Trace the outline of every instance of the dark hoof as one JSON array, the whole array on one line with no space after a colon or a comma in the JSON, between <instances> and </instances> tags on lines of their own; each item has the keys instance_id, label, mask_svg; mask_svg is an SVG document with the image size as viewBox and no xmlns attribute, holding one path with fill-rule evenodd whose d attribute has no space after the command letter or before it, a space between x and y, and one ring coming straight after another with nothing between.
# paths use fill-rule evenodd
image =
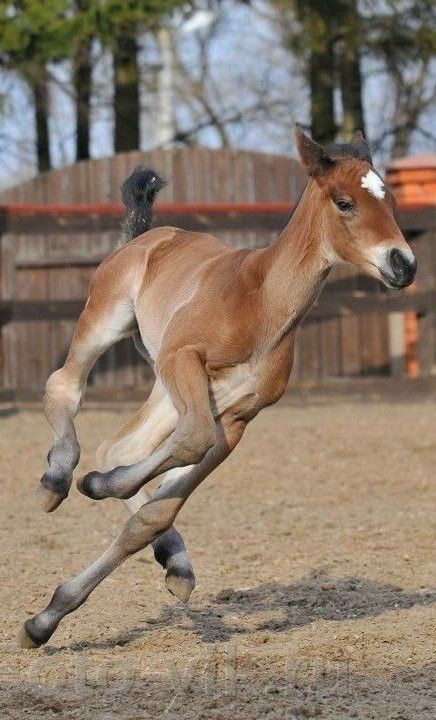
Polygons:
<instances>
[{"instance_id":1,"label":"dark hoof","mask_svg":"<svg viewBox=\"0 0 436 720\"><path fill-rule=\"evenodd\" d=\"M43 511L48 513L52 512L58 508L65 498L65 495L60 495L53 490L41 484L40 484L37 490L37 494L38 500Z\"/></svg>"},{"instance_id":2,"label":"dark hoof","mask_svg":"<svg viewBox=\"0 0 436 720\"><path fill-rule=\"evenodd\" d=\"M77 489L83 494L92 499L103 499L107 497L106 493L104 491L104 474L95 471L90 473L89 473L77 481Z\"/></svg>"},{"instance_id":3,"label":"dark hoof","mask_svg":"<svg viewBox=\"0 0 436 720\"><path fill-rule=\"evenodd\" d=\"M52 512L58 508L65 498L60 496L57 494L41 485L37 490L37 494L38 500L43 511L48 513Z\"/></svg>"},{"instance_id":4,"label":"dark hoof","mask_svg":"<svg viewBox=\"0 0 436 720\"><path fill-rule=\"evenodd\" d=\"M191 570L180 568L170 568L167 571L165 579L165 583L167 590L185 604L187 603L195 587L195 577Z\"/></svg>"},{"instance_id":5,"label":"dark hoof","mask_svg":"<svg viewBox=\"0 0 436 720\"><path fill-rule=\"evenodd\" d=\"M27 649L33 649L37 648L41 645L36 642L30 635L27 631L24 624L20 631L18 637L18 644L20 648Z\"/></svg>"},{"instance_id":6,"label":"dark hoof","mask_svg":"<svg viewBox=\"0 0 436 720\"><path fill-rule=\"evenodd\" d=\"M44 637L36 637L34 633L31 628L32 620L28 619L24 624L21 629L18 637L18 641L21 648L26 649L34 649L39 647L45 643L51 636L51 632L50 634L44 633Z\"/></svg>"},{"instance_id":7,"label":"dark hoof","mask_svg":"<svg viewBox=\"0 0 436 720\"><path fill-rule=\"evenodd\" d=\"M68 495L71 485L72 479L72 475L63 475L58 477L47 471L41 479L41 485L37 492L42 508L47 512L51 512L55 510Z\"/></svg>"}]
</instances>

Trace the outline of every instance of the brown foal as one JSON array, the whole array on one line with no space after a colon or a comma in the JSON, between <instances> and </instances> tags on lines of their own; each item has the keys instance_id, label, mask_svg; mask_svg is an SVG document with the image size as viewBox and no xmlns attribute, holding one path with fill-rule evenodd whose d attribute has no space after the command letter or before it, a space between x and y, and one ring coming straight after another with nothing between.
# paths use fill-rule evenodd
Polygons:
<instances>
[{"instance_id":1,"label":"brown foal","mask_svg":"<svg viewBox=\"0 0 436 720\"><path fill-rule=\"evenodd\" d=\"M166 227L150 230L116 250L99 266L92 280L88 302L79 319L65 365L48 379L44 412L55 431L55 440L40 490L44 510L53 511L67 496L80 453L73 422L85 390L88 375L99 355L118 339L135 334L138 347L153 365L157 379L149 399L130 422L98 450L100 472L92 472L78 482L78 489L95 500L110 497L126 499L133 513L118 536L101 557L79 575L59 586L47 607L24 624L21 641L27 647L46 643L63 617L81 605L96 586L128 557L153 542L157 559L167 568L167 587L182 600L187 600L195 582L182 538L172 526L178 512L197 485L226 458L240 440L246 426L262 408L276 402L285 391L292 366L295 331L319 293L332 266L345 261L391 288L404 288L415 279L416 261L393 217L393 198L372 166L370 151L360 132L349 145L335 145L328 151L309 138L298 125L294 133L301 160L310 178L293 217L273 245L261 250L233 249L210 235ZM157 476L163 476L159 488L151 499L143 495L143 486ZM140 194L127 210L133 223L138 220L137 209L145 196ZM147 189L160 179L153 175ZM155 194L148 192L150 207Z\"/></svg>"}]
</instances>

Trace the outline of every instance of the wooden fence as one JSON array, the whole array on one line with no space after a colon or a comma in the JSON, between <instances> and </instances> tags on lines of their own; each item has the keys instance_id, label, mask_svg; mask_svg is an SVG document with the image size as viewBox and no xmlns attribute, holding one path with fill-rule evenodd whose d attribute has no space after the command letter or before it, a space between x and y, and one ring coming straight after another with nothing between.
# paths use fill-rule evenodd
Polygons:
<instances>
[{"instance_id":1,"label":"wooden fence","mask_svg":"<svg viewBox=\"0 0 436 720\"><path fill-rule=\"evenodd\" d=\"M83 305L93 268L118 244L121 208L117 203L120 183L136 164L151 164L171 181L158 208L156 223L211 231L236 245L257 247L272 241L285 224L305 184L304 174L294 160L263 155L226 151L184 150L149 154L130 153L106 160L92 161L47 174L0 196L0 201L9 203L0 209L0 390L3 396L39 395L46 376L63 362L77 317ZM398 222L418 253L419 279L415 292L400 295L386 292L380 284L356 274L351 268L337 268L298 335L294 379L311 381L402 372L404 350L393 349L391 315L414 310L421 319L418 352L422 375L431 374L435 364L435 219L435 208L403 207ZM138 387L149 382L147 368L129 341L123 341L107 352L95 367L90 383L110 395L115 388Z\"/></svg>"}]
</instances>

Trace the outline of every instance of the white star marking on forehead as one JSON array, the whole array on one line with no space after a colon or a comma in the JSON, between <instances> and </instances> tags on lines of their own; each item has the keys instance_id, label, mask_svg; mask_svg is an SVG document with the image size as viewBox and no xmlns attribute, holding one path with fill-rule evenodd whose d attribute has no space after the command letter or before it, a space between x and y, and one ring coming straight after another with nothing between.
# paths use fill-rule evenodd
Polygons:
<instances>
[{"instance_id":1,"label":"white star marking on forehead","mask_svg":"<svg viewBox=\"0 0 436 720\"><path fill-rule=\"evenodd\" d=\"M384 184L382 180L374 171L370 169L365 176L362 177L361 182L361 187L367 189L370 194L379 199L384 199L386 191Z\"/></svg>"}]
</instances>

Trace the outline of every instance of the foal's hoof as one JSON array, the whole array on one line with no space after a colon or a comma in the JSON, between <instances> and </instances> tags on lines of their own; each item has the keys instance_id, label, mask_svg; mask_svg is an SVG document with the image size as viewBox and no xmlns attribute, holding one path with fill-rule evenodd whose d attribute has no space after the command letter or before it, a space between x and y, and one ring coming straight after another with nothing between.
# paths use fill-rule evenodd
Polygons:
<instances>
[{"instance_id":1,"label":"foal's hoof","mask_svg":"<svg viewBox=\"0 0 436 720\"><path fill-rule=\"evenodd\" d=\"M37 494L38 500L43 511L48 513L52 512L58 508L65 498L65 496L62 496L50 489L41 484L40 484L37 490Z\"/></svg>"},{"instance_id":2,"label":"foal's hoof","mask_svg":"<svg viewBox=\"0 0 436 720\"><path fill-rule=\"evenodd\" d=\"M84 495L92 499L103 499L107 497L104 486L104 474L96 471L89 473L77 481L76 485L78 490Z\"/></svg>"},{"instance_id":3,"label":"foal's hoof","mask_svg":"<svg viewBox=\"0 0 436 720\"><path fill-rule=\"evenodd\" d=\"M37 648L48 642L56 628L58 623L51 627L41 626L41 622L37 615L25 621L24 625L23 625L19 634L18 640L21 647L29 649Z\"/></svg>"},{"instance_id":4,"label":"foal's hoof","mask_svg":"<svg viewBox=\"0 0 436 720\"><path fill-rule=\"evenodd\" d=\"M55 473L49 469L42 477L40 485L37 492L41 507L46 512L52 512L61 504L64 499L68 496L72 480L72 475L61 473Z\"/></svg>"},{"instance_id":5,"label":"foal's hoof","mask_svg":"<svg viewBox=\"0 0 436 720\"><path fill-rule=\"evenodd\" d=\"M195 587L195 578L192 572L190 571L180 574L179 569L169 567L167 571L165 579L165 583L167 590L185 604L189 601L191 594Z\"/></svg>"},{"instance_id":6,"label":"foal's hoof","mask_svg":"<svg viewBox=\"0 0 436 720\"><path fill-rule=\"evenodd\" d=\"M27 649L34 649L39 647L40 643L36 642L30 635L27 631L25 625L23 625L19 632L18 639L18 644L20 648Z\"/></svg>"}]
</instances>

